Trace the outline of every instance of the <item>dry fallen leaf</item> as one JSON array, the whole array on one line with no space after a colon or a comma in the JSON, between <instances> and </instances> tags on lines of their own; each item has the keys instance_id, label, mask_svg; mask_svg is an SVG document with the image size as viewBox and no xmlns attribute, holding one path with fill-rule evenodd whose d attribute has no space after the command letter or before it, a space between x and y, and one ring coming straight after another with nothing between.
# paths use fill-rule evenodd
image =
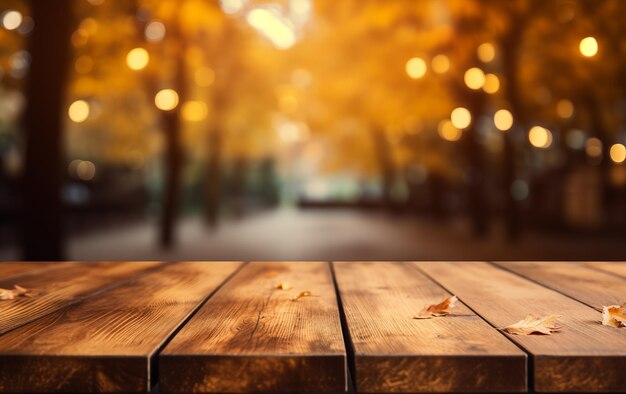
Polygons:
<instances>
[{"instance_id":1,"label":"dry fallen leaf","mask_svg":"<svg viewBox=\"0 0 626 394\"><path fill-rule=\"evenodd\" d=\"M11 300L15 298L14 290L0 289L0 300Z\"/></svg>"},{"instance_id":2,"label":"dry fallen leaf","mask_svg":"<svg viewBox=\"0 0 626 394\"><path fill-rule=\"evenodd\" d=\"M537 334L550 335L558 331L562 328L558 323L558 319L562 317L559 315L552 315L541 318L533 315L528 315L526 318L514 324L504 328L504 331L511 334L518 335L528 335Z\"/></svg>"},{"instance_id":3,"label":"dry fallen leaf","mask_svg":"<svg viewBox=\"0 0 626 394\"><path fill-rule=\"evenodd\" d=\"M27 289L23 287L18 285L14 285L14 289L10 290L4 289L0 289L0 300L12 300L19 296L32 297L40 294L36 291L31 289Z\"/></svg>"},{"instance_id":4,"label":"dry fallen leaf","mask_svg":"<svg viewBox=\"0 0 626 394\"><path fill-rule=\"evenodd\" d=\"M304 292L300 292L298 295L291 298L290 297L290 301L296 301L299 299L303 297L307 297L311 295L311 292L309 291L302 291Z\"/></svg>"},{"instance_id":5,"label":"dry fallen leaf","mask_svg":"<svg viewBox=\"0 0 626 394\"><path fill-rule=\"evenodd\" d=\"M286 290L290 290L292 288L290 284L287 282L280 282L276 287L277 289Z\"/></svg>"},{"instance_id":6,"label":"dry fallen leaf","mask_svg":"<svg viewBox=\"0 0 626 394\"><path fill-rule=\"evenodd\" d=\"M455 296L451 296L440 303L427 306L417 315L412 318L417 319L429 319L435 317L441 317L449 315L450 313L449 309L454 308L456 303L459 299Z\"/></svg>"},{"instance_id":7,"label":"dry fallen leaf","mask_svg":"<svg viewBox=\"0 0 626 394\"><path fill-rule=\"evenodd\" d=\"M626 327L626 302L620 306L616 305L610 306L604 306L602 316L602 324L605 325L617 328L622 328Z\"/></svg>"}]
</instances>

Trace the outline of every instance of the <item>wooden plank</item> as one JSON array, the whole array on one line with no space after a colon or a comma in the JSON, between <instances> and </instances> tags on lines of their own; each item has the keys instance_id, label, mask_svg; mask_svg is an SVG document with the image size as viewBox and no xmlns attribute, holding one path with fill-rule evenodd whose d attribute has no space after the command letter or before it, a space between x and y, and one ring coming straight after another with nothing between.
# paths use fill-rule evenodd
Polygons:
<instances>
[{"instance_id":1,"label":"wooden plank","mask_svg":"<svg viewBox=\"0 0 626 394\"><path fill-rule=\"evenodd\" d=\"M418 320L412 318L425 306L438 303L451 295L408 263L334 263L335 274L354 353L354 375L356 391L366 393L435 392L526 392L526 354L504 336L461 303L457 304L452 317Z\"/></svg>"},{"instance_id":2,"label":"wooden plank","mask_svg":"<svg viewBox=\"0 0 626 394\"><path fill-rule=\"evenodd\" d=\"M595 269L599 270L624 277L626 277L626 262L592 262L586 263L589 267Z\"/></svg>"},{"instance_id":3,"label":"wooden plank","mask_svg":"<svg viewBox=\"0 0 626 394\"><path fill-rule=\"evenodd\" d=\"M329 265L325 263L279 263L266 262L248 264L211 298L171 341L160 356L160 374L159 387L161 391L173 393L228 392L340 392L346 391L346 357L336 297ZM303 291L310 291L312 295L293 301L289 299ZM292 287L291 291L276 288L279 282L288 282Z\"/></svg>"},{"instance_id":4,"label":"wooden plank","mask_svg":"<svg viewBox=\"0 0 626 394\"><path fill-rule=\"evenodd\" d=\"M22 297L8 301L0 301L0 334L8 331L32 321L67 305L78 301L94 293L105 290L144 271L154 268L163 263L149 262L136 262L110 263L76 263L65 268L33 273L7 279L0 280L0 288L10 289L16 284L41 292L38 296L30 298Z\"/></svg>"},{"instance_id":5,"label":"wooden plank","mask_svg":"<svg viewBox=\"0 0 626 394\"><path fill-rule=\"evenodd\" d=\"M622 305L626 300L626 279L591 268L581 263L527 262L496 263L495 264L523 276L575 299L601 311L603 306L614 305Z\"/></svg>"},{"instance_id":6,"label":"wooden plank","mask_svg":"<svg viewBox=\"0 0 626 394\"><path fill-rule=\"evenodd\" d=\"M200 304L212 292L239 267L241 263L208 263L196 262L171 264L128 283L55 312L27 325L0 336L0 392L145 392L150 390L152 370L151 365L158 350L175 330Z\"/></svg>"},{"instance_id":7,"label":"wooden plank","mask_svg":"<svg viewBox=\"0 0 626 394\"><path fill-rule=\"evenodd\" d=\"M35 273L53 269L63 268L72 263L60 262L50 262L46 263L40 262L0 262L0 281L3 281L12 277Z\"/></svg>"},{"instance_id":8,"label":"wooden plank","mask_svg":"<svg viewBox=\"0 0 626 394\"><path fill-rule=\"evenodd\" d=\"M496 327L505 327L522 319L529 314L540 315L561 314L562 332L549 336L521 336L509 335L510 339L532 354L533 364L534 389L539 392L624 392L626 388L626 337L623 330L607 327L600 324L601 313L570 298L499 268L485 263L417 263L420 268L451 292L455 294L471 308Z\"/></svg>"}]
</instances>

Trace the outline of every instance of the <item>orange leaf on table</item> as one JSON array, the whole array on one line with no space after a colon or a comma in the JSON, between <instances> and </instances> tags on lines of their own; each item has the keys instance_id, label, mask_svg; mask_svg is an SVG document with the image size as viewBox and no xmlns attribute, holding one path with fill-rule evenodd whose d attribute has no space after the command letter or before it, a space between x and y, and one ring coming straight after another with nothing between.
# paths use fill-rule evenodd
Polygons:
<instances>
[{"instance_id":1,"label":"orange leaf on table","mask_svg":"<svg viewBox=\"0 0 626 394\"><path fill-rule=\"evenodd\" d=\"M307 297L311 295L311 292L309 291L302 291L304 292L300 292L298 295L291 298L290 297L290 301L296 301L299 299L303 297Z\"/></svg>"},{"instance_id":2,"label":"orange leaf on table","mask_svg":"<svg viewBox=\"0 0 626 394\"><path fill-rule=\"evenodd\" d=\"M608 326L618 328L622 328L626 327L626 302L620 306L616 305L610 306L604 306L602 316L602 324Z\"/></svg>"},{"instance_id":3,"label":"orange leaf on table","mask_svg":"<svg viewBox=\"0 0 626 394\"><path fill-rule=\"evenodd\" d=\"M533 334L550 335L556 332L560 331L561 327L558 323L558 319L562 317L559 315L551 315L541 318L531 314L524 319L516 323L504 328L505 332L516 335L531 335Z\"/></svg>"},{"instance_id":4,"label":"orange leaf on table","mask_svg":"<svg viewBox=\"0 0 626 394\"><path fill-rule=\"evenodd\" d=\"M451 296L440 303L427 306L417 315L412 318L417 319L429 319L435 317L441 317L449 315L450 313L449 309L454 308L458 299L456 296Z\"/></svg>"},{"instance_id":5,"label":"orange leaf on table","mask_svg":"<svg viewBox=\"0 0 626 394\"><path fill-rule=\"evenodd\" d=\"M14 285L14 289L10 290L4 289L0 289L0 300L12 300L20 296L31 297L35 296L39 294L36 290L28 289L18 285Z\"/></svg>"},{"instance_id":6,"label":"orange leaf on table","mask_svg":"<svg viewBox=\"0 0 626 394\"><path fill-rule=\"evenodd\" d=\"M277 289L286 290L290 290L292 288L290 284L287 282L280 282L276 287Z\"/></svg>"}]
</instances>

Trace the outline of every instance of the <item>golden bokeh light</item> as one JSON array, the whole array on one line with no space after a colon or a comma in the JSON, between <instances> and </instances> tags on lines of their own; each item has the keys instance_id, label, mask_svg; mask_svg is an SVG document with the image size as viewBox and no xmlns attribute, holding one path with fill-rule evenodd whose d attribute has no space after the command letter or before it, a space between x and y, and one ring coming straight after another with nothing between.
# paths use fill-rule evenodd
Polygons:
<instances>
[{"instance_id":1,"label":"golden bokeh light","mask_svg":"<svg viewBox=\"0 0 626 394\"><path fill-rule=\"evenodd\" d=\"M507 131L511 129L513 125L514 121L513 115L509 110L505 109L499 109L494 115L494 123L496 128L501 131Z\"/></svg>"},{"instance_id":2,"label":"golden bokeh light","mask_svg":"<svg viewBox=\"0 0 626 394\"><path fill-rule=\"evenodd\" d=\"M2 17L2 21L1 22L3 27L8 30L14 30L18 28L22 24L23 18L22 14L18 11L14 10L6 11Z\"/></svg>"},{"instance_id":3,"label":"golden bokeh light","mask_svg":"<svg viewBox=\"0 0 626 394\"><path fill-rule=\"evenodd\" d=\"M155 99L155 104L158 109L165 111L169 111L173 110L177 107L179 102L179 98L178 94L175 90L171 89L163 89L156 94Z\"/></svg>"},{"instance_id":4,"label":"golden bokeh light","mask_svg":"<svg viewBox=\"0 0 626 394\"><path fill-rule=\"evenodd\" d=\"M189 101L184 103L181 110L183 119L190 122L198 122L204 120L208 115L208 108L207 104L201 101Z\"/></svg>"},{"instance_id":5,"label":"golden bokeh light","mask_svg":"<svg viewBox=\"0 0 626 394\"><path fill-rule=\"evenodd\" d=\"M76 174L79 179L86 181L92 180L96 174L96 167L94 163L90 161L80 161L76 166Z\"/></svg>"},{"instance_id":6,"label":"golden bokeh light","mask_svg":"<svg viewBox=\"0 0 626 394\"><path fill-rule=\"evenodd\" d=\"M601 140L595 137L594 137L587 139L587 140L585 144L585 151L588 156L592 158L600 158L603 154L602 150L603 148L603 144Z\"/></svg>"},{"instance_id":7,"label":"golden bokeh light","mask_svg":"<svg viewBox=\"0 0 626 394\"><path fill-rule=\"evenodd\" d=\"M612 146L611 144L611 148L609 151L609 155L615 164L620 164L626 161L626 146L623 145L625 144L613 144Z\"/></svg>"},{"instance_id":8,"label":"golden bokeh light","mask_svg":"<svg viewBox=\"0 0 626 394\"><path fill-rule=\"evenodd\" d=\"M406 66L406 72L410 78L415 79L420 79L426 74L427 68L426 62L422 58L414 57L407 61Z\"/></svg>"},{"instance_id":9,"label":"golden bokeh light","mask_svg":"<svg viewBox=\"0 0 626 394\"><path fill-rule=\"evenodd\" d=\"M150 59L149 54L147 50L143 48L134 48L127 54L126 61L129 68L133 70L141 70L145 68L148 64Z\"/></svg>"},{"instance_id":10,"label":"golden bokeh light","mask_svg":"<svg viewBox=\"0 0 626 394\"><path fill-rule=\"evenodd\" d=\"M443 74L449 71L450 67L450 62L449 58L445 55L441 54L434 56L431 62L431 66L434 72L438 74Z\"/></svg>"},{"instance_id":11,"label":"golden bokeh light","mask_svg":"<svg viewBox=\"0 0 626 394\"><path fill-rule=\"evenodd\" d=\"M613 144L610 149L609 154L612 161L617 164L623 163L626 159L626 146L622 144L618 143L617 144Z\"/></svg>"},{"instance_id":12,"label":"golden bokeh light","mask_svg":"<svg viewBox=\"0 0 626 394\"><path fill-rule=\"evenodd\" d=\"M470 111L463 107L458 107L453 110L451 114L451 118L450 119L453 126L461 130L469 127L472 121L472 117Z\"/></svg>"},{"instance_id":13,"label":"golden bokeh light","mask_svg":"<svg viewBox=\"0 0 626 394\"><path fill-rule=\"evenodd\" d=\"M474 67L467 70L464 75L464 81L467 87L473 90L478 90L482 88L485 84L486 78L482 69Z\"/></svg>"},{"instance_id":14,"label":"golden bokeh light","mask_svg":"<svg viewBox=\"0 0 626 394\"><path fill-rule=\"evenodd\" d=\"M438 133L440 137L448 141L454 142L459 140L462 135L462 131L454 126L451 120L444 120L439 123L438 128Z\"/></svg>"},{"instance_id":15,"label":"golden bokeh light","mask_svg":"<svg viewBox=\"0 0 626 394\"><path fill-rule=\"evenodd\" d=\"M586 57L593 57L598 53L599 47L597 40L593 37L586 37L581 40L579 45L579 49L581 54Z\"/></svg>"},{"instance_id":16,"label":"golden bokeh light","mask_svg":"<svg viewBox=\"0 0 626 394\"><path fill-rule=\"evenodd\" d=\"M574 106L573 104L570 100L564 99L558 101L556 109L557 111L558 116L562 118L563 119L568 119L572 117L574 113Z\"/></svg>"},{"instance_id":17,"label":"golden bokeh light","mask_svg":"<svg viewBox=\"0 0 626 394\"><path fill-rule=\"evenodd\" d=\"M553 137L551 131L543 127L539 126L534 126L529 130L528 137L530 143L533 147L544 149L548 148L552 145Z\"/></svg>"},{"instance_id":18,"label":"golden bokeh light","mask_svg":"<svg viewBox=\"0 0 626 394\"><path fill-rule=\"evenodd\" d=\"M68 115L71 120L76 123L81 123L85 121L89 117L90 111L90 107L88 103L84 100L77 100L72 103L69 107L68 111Z\"/></svg>"},{"instance_id":19,"label":"golden bokeh light","mask_svg":"<svg viewBox=\"0 0 626 394\"><path fill-rule=\"evenodd\" d=\"M485 82L483 88L484 91L489 94L494 94L498 92L500 88L500 80L497 75L493 74L487 74L485 77Z\"/></svg>"},{"instance_id":20,"label":"golden bokeh light","mask_svg":"<svg viewBox=\"0 0 626 394\"><path fill-rule=\"evenodd\" d=\"M146 38L149 42L157 42L161 41L165 37L166 31L165 25L159 21L152 21L147 24L145 29L144 34Z\"/></svg>"},{"instance_id":21,"label":"golden bokeh light","mask_svg":"<svg viewBox=\"0 0 626 394\"><path fill-rule=\"evenodd\" d=\"M93 69L94 63L93 59L90 56L86 55L80 55L76 60L74 64L74 67L77 73L82 74L87 74Z\"/></svg>"},{"instance_id":22,"label":"golden bokeh light","mask_svg":"<svg viewBox=\"0 0 626 394\"><path fill-rule=\"evenodd\" d=\"M483 43L478 47L477 52L478 57L482 62L487 63L491 62L495 59L496 55L496 51L494 45L490 43Z\"/></svg>"}]
</instances>

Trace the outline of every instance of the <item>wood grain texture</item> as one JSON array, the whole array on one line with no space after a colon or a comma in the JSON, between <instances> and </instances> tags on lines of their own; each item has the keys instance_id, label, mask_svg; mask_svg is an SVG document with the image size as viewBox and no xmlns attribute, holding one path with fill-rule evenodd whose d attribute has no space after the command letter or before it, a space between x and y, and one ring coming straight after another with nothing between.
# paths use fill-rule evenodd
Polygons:
<instances>
[{"instance_id":1,"label":"wood grain texture","mask_svg":"<svg viewBox=\"0 0 626 394\"><path fill-rule=\"evenodd\" d=\"M626 338L623 331L601 325L601 314L594 309L561 294L494 266L484 263L415 263L426 273L456 295L471 308L496 327L505 327L522 319L529 314L541 315L562 314L563 331L550 336L508 336L533 356L534 389L538 392L624 392L626 388Z\"/></svg>"},{"instance_id":2,"label":"wood grain texture","mask_svg":"<svg viewBox=\"0 0 626 394\"><path fill-rule=\"evenodd\" d=\"M13 300L0 302L0 334L16 328L72 303L79 301L90 295L110 288L141 273L156 267L163 263L149 262L126 262L122 263L82 263L72 264L61 269L40 272L14 277L0 281L0 288L12 288L16 284L39 291L39 295L31 298L20 297Z\"/></svg>"},{"instance_id":3,"label":"wood grain texture","mask_svg":"<svg viewBox=\"0 0 626 394\"><path fill-rule=\"evenodd\" d=\"M626 262L591 262L585 264L593 269L595 269L610 273L616 275L621 276L626 278Z\"/></svg>"},{"instance_id":4,"label":"wood grain texture","mask_svg":"<svg viewBox=\"0 0 626 394\"><path fill-rule=\"evenodd\" d=\"M171 264L120 286L50 314L36 321L0 336L0 392L145 392L150 390L152 370L151 365L155 359L157 351L204 299L239 267L241 263L208 263L197 262Z\"/></svg>"},{"instance_id":5,"label":"wood grain texture","mask_svg":"<svg viewBox=\"0 0 626 394\"><path fill-rule=\"evenodd\" d=\"M366 393L436 392L526 392L526 354L460 302L453 310L453 316L423 320L412 319L424 306L438 303L451 295L420 272L411 263L334 263L335 274L354 352L356 391Z\"/></svg>"},{"instance_id":6,"label":"wood grain texture","mask_svg":"<svg viewBox=\"0 0 626 394\"><path fill-rule=\"evenodd\" d=\"M48 270L64 268L71 263L63 262L51 262L47 263L41 262L0 262L0 281L4 281L13 277L41 272Z\"/></svg>"},{"instance_id":7,"label":"wood grain texture","mask_svg":"<svg viewBox=\"0 0 626 394\"><path fill-rule=\"evenodd\" d=\"M160 355L160 391L174 393L229 392L342 392L346 390L346 357L336 296L328 263L267 263L250 263L241 270L204 305L173 339ZM312 295L293 301L289 299L303 291L310 291ZM282 291L276 287L281 282L287 282L294 288Z\"/></svg>"},{"instance_id":8,"label":"wood grain texture","mask_svg":"<svg viewBox=\"0 0 626 394\"><path fill-rule=\"evenodd\" d=\"M614 305L622 305L626 300L626 279L599 270L595 270L581 263L511 262L509 263L494 263L497 265L523 276L575 299L601 311L603 306Z\"/></svg>"}]
</instances>

